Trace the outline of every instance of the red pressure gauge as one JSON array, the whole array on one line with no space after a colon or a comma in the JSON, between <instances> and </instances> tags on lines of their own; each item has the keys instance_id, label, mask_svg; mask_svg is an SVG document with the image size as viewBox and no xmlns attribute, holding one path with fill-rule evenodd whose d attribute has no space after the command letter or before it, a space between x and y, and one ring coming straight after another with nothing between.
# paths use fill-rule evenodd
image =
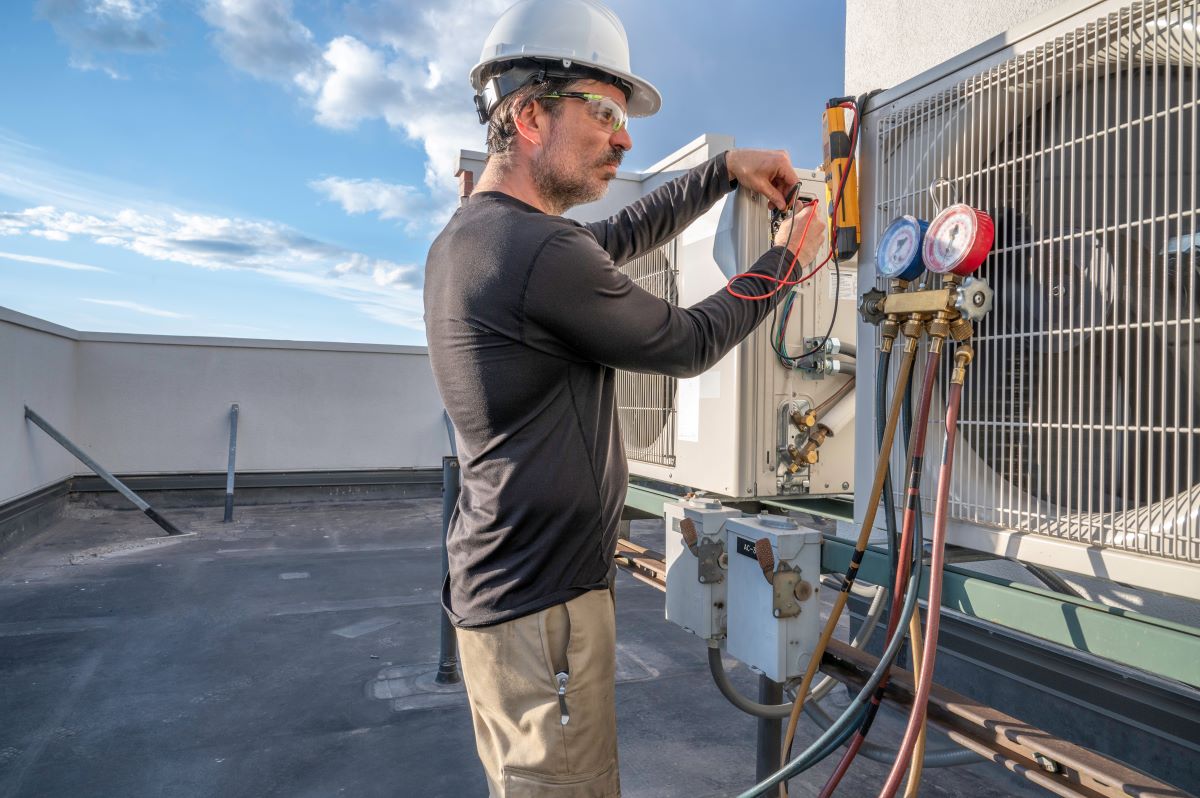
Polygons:
<instances>
[{"instance_id":1,"label":"red pressure gauge","mask_svg":"<svg viewBox=\"0 0 1200 798\"><path fill-rule=\"evenodd\" d=\"M961 276L969 275L978 269L991 249L994 239L994 222L988 214L963 203L956 203L942 210L930 223L923 245L923 255L928 271L940 274L952 273Z\"/></svg>"}]
</instances>

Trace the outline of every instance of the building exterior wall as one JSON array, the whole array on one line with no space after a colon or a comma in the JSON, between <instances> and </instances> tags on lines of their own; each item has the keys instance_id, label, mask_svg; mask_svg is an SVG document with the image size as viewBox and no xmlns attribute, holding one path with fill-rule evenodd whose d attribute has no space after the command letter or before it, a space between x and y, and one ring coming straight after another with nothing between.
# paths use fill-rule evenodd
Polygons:
<instances>
[{"instance_id":1,"label":"building exterior wall","mask_svg":"<svg viewBox=\"0 0 1200 798\"><path fill-rule=\"evenodd\" d=\"M0 463L0 502L26 494L60 481L83 467L75 458L24 418L24 409L27 405L70 438L77 433L76 415L77 343L74 332L22 314L0 309Z\"/></svg>"},{"instance_id":2,"label":"building exterior wall","mask_svg":"<svg viewBox=\"0 0 1200 798\"><path fill-rule=\"evenodd\" d=\"M857 95L874 89L886 89L897 85L986 41L1060 8L1075 9L1082 3L1065 4L1059 0L903 0L847 0L845 55L845 93Z\"/></svg>"},{"instance_id":3,"label":"building exterior wall","mask_svg":"<svg viewBox=\"0 0 1200 798\"><path fill-rule=\"evenodd\" d=\"M23 404L28 404L112 472L138 474L221 472L227 464L230 404L239 403L238 471L344 470L437 467L450 449L426 348L416 347L78 333L0 308L0 361L15 364L0 385L0 488L1 503L87 470L23 417Z\"/></svg>"}]
</instances>

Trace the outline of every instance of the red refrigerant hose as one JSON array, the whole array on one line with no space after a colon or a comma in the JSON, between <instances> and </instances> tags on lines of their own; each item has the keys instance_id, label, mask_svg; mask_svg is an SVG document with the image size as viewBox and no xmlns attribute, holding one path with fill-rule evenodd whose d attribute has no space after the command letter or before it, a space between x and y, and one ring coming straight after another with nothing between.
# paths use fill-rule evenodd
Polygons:
<instances>
[{"instance_id":1,"label":"red refrigerant hose","mask_svg":"<svg viewBox=\"0 0 1200 798\"><path fill-rule=\"evenodd\" d=\"M956 353L956 365L947 400L945 440L939 474L935 507L927 617L924 638L924 657L918 680L911 713L902 743L879 798L893 798L909 765L910 757L926 717L927 702L931 691L937 648L945 556L945 543L950 485L956 438L958 415L965 375L965 368L973 356L973 351L969 345L961 345Z\"/></svg>"}]
</instances>

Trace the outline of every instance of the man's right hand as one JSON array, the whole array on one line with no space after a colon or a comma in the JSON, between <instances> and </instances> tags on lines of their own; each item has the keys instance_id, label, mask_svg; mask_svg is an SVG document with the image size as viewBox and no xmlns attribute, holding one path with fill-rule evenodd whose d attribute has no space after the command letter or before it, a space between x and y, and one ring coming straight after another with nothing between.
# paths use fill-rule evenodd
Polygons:
<instances>
[{"instance_id":1,"label":"man's right hand","mask_svg":"<svg viewBox=\"0 0 1200 798\"><path fill-rule=\"evenodd\" d=\"M826 250L826 224L817 206L807 205L798 210L792 218L785 218L780 224L773 242L773 246L786 246L796 257L796 265L808 265Z\"/></svg>"}]
</instances>

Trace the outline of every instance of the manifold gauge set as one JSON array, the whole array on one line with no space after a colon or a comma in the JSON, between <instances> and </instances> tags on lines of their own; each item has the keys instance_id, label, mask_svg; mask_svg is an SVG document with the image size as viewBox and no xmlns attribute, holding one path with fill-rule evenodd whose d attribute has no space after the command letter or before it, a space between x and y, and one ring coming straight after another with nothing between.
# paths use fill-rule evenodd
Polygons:
<instances>
[{"instance_id":1,"label":"manifold gauge set","mask_svg":"<svg viewBox=\"0 0 1200 798\"><path fill-rule=\"evenodd\" d=\"M981 266L992 246L995 234L993 221L987 213L962 202L956 202L940 210L930 222L911 215L902 215L891 222L880 237L876 253L876 268L881 277L912 282L925 270L938 274L952 274L964 277L973 273ZM938 186L949 185L949 180L939 177L930 187L931 196Z\"/></svg>"}]
</instances>

